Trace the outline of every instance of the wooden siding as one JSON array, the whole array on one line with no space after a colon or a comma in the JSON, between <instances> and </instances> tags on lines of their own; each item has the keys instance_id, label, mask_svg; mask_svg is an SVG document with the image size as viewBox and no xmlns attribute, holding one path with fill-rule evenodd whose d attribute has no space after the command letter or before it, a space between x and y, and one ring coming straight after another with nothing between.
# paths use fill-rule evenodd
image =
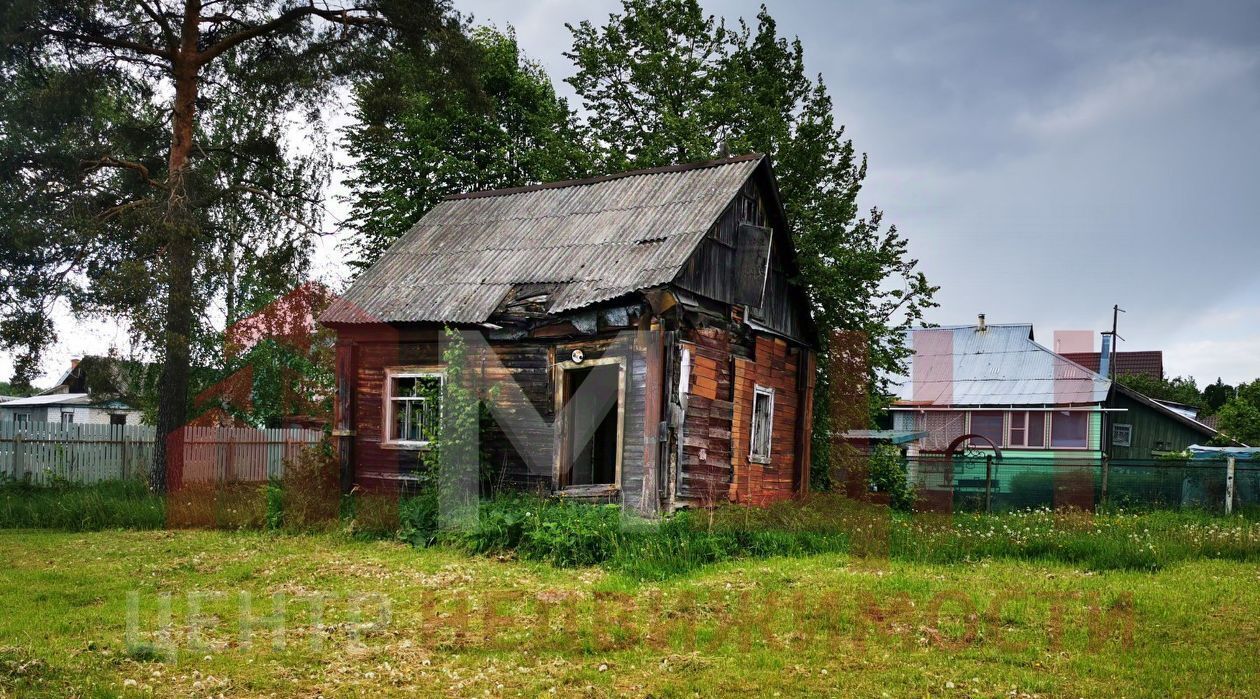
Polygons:
<instances>
[{"instance_id":1,"label":"wooden siding","mask_svg":"<svg viewBox=\"0 0 1260 699\"><path fill-rule=\"evenodd\" d=\"M717 220L675 280L679 287L710 299L730 304L736 304L737 258L737 243L741 225L771 226L764 203L765 199L754 179L750 180ZM802 343L806 343L805 309L802 304L803 295L791 287L782 252L787 240L786 232L775 226L773 231L768 274L760 308L750 309L749 318Z\"/></svg>"},{"instance_id":2,"label":"wooden siding","mask_svg":"<svg viewBox=\"0 0 1260 699\"><path fill-rule=\"evenodd\" d=\"M679 344L691 354L692 362L682 436L682 458L678 482L678 496L705 504L714 504L727 498L728 487L732 480L732 354L730 336L726 331L711 328L693 330L685 334L687 340Z\"/></svg>"},{"instance_id":3,"label":"wooden siding","mask_svg":"<svg viewBox=\"0 0 1260 699\"><path fill-rule=\"evenodd\" d=\"M798 371L803 352L782 339L758 335L753 360L739 359L734 360L734 385L733 458L735 474L730 497L734 502L761 505L793 497L801 480L797 467L797 418L809 419L803 414ZM774 402L771 459L769 464L751 462L748 458L751 444L752 401L755 385L774 388Z\"/></svg>"},{"instance_id":4,"label":"wooden siding","mask_svg":"<svg viewBox=\"0 0 1260 699\"><path fill-rule=\"evenodd\" d=\"M809 421L807 400L803 405L799 364L805 352L781 338L757 334L751 353L733 342L728 332L710 328L691 331L681 345L694 356L683 433L683 456L679 480L679 496L702 505L724 500L760 505L794 497L807 482L800 471L807 466L809 455L797 445L802 426L799 420ZM774 389L774 404L770 463L756 463L749 461L754 386L758 385Z\"/></svg>"},{"instance_id":5,"label":"wooden siding","mask_svg":"<svg viewBox=\"0 0 1260 699\"><path fill-rule=\"evenodd\" d=\"M1108 455L1114 459L1150 459L1156 451L1181 451L1193 444L1205 444L1211 437L1184 424L1175 419L1121 393L1117 392L1110 402L1111 407L1127 409L1127 412L1110 413L1107 430L1114 424L1129 424L1132 428L1130 447L1111 445ZM1111 440L1111 434L1102 435L1108 444Z\"/></svg>"},{"instance_id":6,"label":"wooden siding","mask_svg":"<svg viewBox=\"0 0 1260 699\"><path fill-rule=\"evenodd\" d=\"M467 367L487 390L484 395L502 413L539 414L541 424L528 419L518 422L515 432L525 445L514 443L493 415L482 428L481 446L489 461L493 485L548 492L553 486L550 468L531 468L523 453L528 450L535 465L551 465L554 452L554 378L552 369L558 357L568 357L576 349L581 349L589 359L620 355L626 358L626 400L622 468L622 500L628 507L656 511L656 479L650 476L645 486L644 469L655 461L647 457L645 389L648 377L647 348L637 342L627 345L611 335L586 339L488 341L488 352L470 347ZM373 337L371 333L357 333L352 342L343 331L342 344L353 344L351 405L338 407L353 422L351 456L353 482L362 486L390 483L419 466L421 451L390 446L384 440L384 373L391 365L442 368L437 330L400 332L386 331L383 337ZM653 495L645 501L645 491Z\"/></svg>"}]
</instances>

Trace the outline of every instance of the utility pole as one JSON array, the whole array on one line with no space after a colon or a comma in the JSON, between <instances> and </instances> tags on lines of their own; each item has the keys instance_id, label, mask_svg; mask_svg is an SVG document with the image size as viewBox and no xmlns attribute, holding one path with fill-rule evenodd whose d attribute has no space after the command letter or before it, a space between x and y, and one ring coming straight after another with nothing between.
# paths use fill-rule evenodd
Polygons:
<instances>
[{"instance_id":1,"label":"utility pole","mask_svg":"<svg viewBox=\"0 0 1260 699\"><path fill-rule=\"evenodd\" d=\"M1118 314L1126 312L1117 305L1113 305L1113 324L1110 335L1112 339L1111 343L1109 361L1109 374L1108 378L1114 381L1116 374L1116 356L1118 340L1124 339L1118 335Z\"/></svg>"}]
</instances>

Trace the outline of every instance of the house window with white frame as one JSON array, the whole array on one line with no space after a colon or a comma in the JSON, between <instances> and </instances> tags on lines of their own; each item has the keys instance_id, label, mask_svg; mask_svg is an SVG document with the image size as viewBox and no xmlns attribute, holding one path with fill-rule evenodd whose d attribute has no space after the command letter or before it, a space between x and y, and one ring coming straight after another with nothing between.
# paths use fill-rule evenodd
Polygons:
<instances>
[{"instance_id":1,"label":"house window with white frame","mask_svg":"<svg viewBox=\"0 0 1260 699\"><path fill-rule=\"evenodd\" d=\"M1008 447L1015 448L1042 449L1045 445L1045 428L1046 414L1041 411L1020 411L1008 413L1008 431L1007 443Z\"/></svg>"},{"instance_id":2,"label":"house window with white frame","mask_svg":"<svg viewBox=\"0 0 1260 699\"><path fill-rule=\"evenodd\" d=\"M1112 426L1112 445L1120 447L1128 447L1132 446L1132 425L1117 423Z\"/></svg>"},{"instance_id":3,"label":"house window with white frame","mask_svg":"<svg viewBox=\"0 0 1260 699\"><path fill-rule=\"evenodd\" d=\"M442 385L444 378L441 372L400 368L387 370L386 377L385 425L388 431L386 442L397 446L426 447L436 437L440 426Z\"/></svg>"},{"instance_id":4,"label":"house window with white frame","mask_svg":"<svg viewBox=\"0 0 1260 699\"><path fill-rule=\"evenodd\" d=\"M60 424L63 426L74 425L74 412L71 410L62 410L60 413Z\"/></svg>"},{"instance_id":5,"label":"house window with white frame","mask_svg":"<svg viewBox=\"0 0 1260 699\"><path fill-rule=\"evenodd\" d=\"M17 425L29 425L30 421L30 413L15 413L13 416L13 422Z\"/></svg>"},{"instance_id":6,"label":"house window with white frame","mask_svg":"<svg viewBox=\"0 0 1260 699\"><path fill-rule=\"evenodd\" d=\"M767 463L771 462L772 444L774 389L755 384L753 398L750 461L761 463Z\"/></svg>"}]
</instances>

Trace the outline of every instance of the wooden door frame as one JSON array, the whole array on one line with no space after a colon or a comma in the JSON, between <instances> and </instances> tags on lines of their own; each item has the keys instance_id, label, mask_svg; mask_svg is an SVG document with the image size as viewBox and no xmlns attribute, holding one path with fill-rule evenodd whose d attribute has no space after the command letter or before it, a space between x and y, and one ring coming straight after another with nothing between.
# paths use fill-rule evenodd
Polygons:
<instances>
[{"instance_id":1,"label":"wooden door frame","mask_svg":"<svg viewBox=\"0 0 1260 699\"><path fill-rule=\"evenodd\" d=\"M557 362L553 369L555 420L553 427L554 438L552 484L553 491L574 493L611 491L620 492L622 485L622 471L624 451L627 371L627 358L623 356L608 356L592 359L586 359L581 362L567 361ZM617 409L617 428L614 483L610 484L598 484L575 486L561 485L561 476L565 462L570 458L565 406L566 371L580 370L615 364L618 368Z\"/></svg>"}]
</instances>

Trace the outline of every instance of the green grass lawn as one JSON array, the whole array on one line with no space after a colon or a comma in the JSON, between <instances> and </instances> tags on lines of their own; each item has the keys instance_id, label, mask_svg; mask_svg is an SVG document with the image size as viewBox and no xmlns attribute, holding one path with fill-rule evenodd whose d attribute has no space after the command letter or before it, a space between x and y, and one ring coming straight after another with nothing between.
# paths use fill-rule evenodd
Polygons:
<instances>
[{"instance_id":1,"label":"green grass lawn","mask_svg":"<svg viewBox=\"0 0 1260 699\"><path fill-rule=\"evenodd\" d=\"M199 531L63 532L0 530L0 696L406 696L642 696L825 695L848 696L1254 696L1260 689L1260 565L1250 561L1204 559L1173 562L1154 572L996 558L952 563L823 555L723 563L653 583L598 567L568 568L339 536Z\"/></svg>"}]
</instances>

